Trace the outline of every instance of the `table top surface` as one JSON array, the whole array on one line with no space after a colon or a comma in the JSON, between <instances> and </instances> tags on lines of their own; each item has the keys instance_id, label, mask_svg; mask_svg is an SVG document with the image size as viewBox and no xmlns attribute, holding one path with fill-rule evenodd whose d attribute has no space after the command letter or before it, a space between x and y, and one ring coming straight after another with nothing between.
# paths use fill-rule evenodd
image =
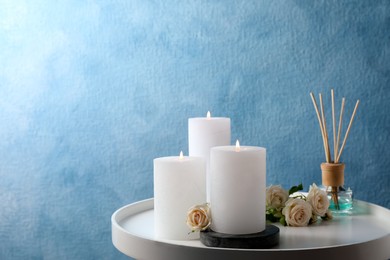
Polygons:
<instances>
[{"instance_id":1,"label":"table top surface","mask_svg":"<svg viewBox=\"0 0 390 260\"><path fill-rule=\"evenodd\" d=\"M307 227L286 227L276 223L280 230L280 241L278 245L270 249L242 249L210 248L205 246L198 240L159 240L154 237L154 221L153 198L124 206L117 210L112 216L112 239L115 247L126 255L138 258L152 259L157 253L159 259L168 259L183 253L189 259L188 254L201 254L212 257L235 256L244 259L250 259L254 256L274 254L272 256L284 256L287 252L290 256L295 253L302 257L302 252L306 252L308 256L316 251L321 252L344 253L353 253L358 247L361 252L358 256L364 256L364 252L370 253L374 248L379 254L370 255L371 259L390 258L390 210L370 203L355 200L353 208L348 214L334 214L334 218L329 221L319 221Z\"/></svg>"}]
</instances>

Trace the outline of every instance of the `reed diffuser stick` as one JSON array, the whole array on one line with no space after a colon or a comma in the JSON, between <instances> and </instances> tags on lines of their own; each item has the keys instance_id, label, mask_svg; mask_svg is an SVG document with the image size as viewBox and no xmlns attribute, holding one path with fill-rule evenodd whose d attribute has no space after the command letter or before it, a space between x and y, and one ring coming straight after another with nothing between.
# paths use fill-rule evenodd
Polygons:
<instances>
[{"instance_id":1,"label":"reed diffuser stick","mask_svg":"<svg viewBox=\"0 0 390 260\"><path fill-rule=\"evenodd\" d=\"M316 113L320 128L321 132L321 134L323 141L324 150L326 157L327 155L325 140L324 133L322 122L318 108L315 97L314 96L312 92L310 94Z\"/></svg>"},{"instance_id":2,"label":"reed diffuser stick","mask_svg":"<svg viewBox=\"0 0 390 260\"><path fill-rule=\"evenodd\" d=\"M338 150L340 138L342 126L342 122L344 109L345 103L345 99L343 96L342 100L340 114L339 120L338 131L336 145L335 156L334 154L335 159L335 163L338 163L338 154L339 154Z\"/></svg>"},{"instance_id":3,"label":"reed diffuser stick","mask_svg":"<svg viewBox=\"0 0 390 260\"><path fill-rule=\"evenodd\" d=\"M325 143L326 157L327 163L329 163L331 162L331 158L329 146L329 142L327 130L326 121L324 113L324 107L323 103L322 94L320 93L319 95L321 111L322 119L323 130L324 132Z\"/></svg>"},{"instance_id":4,"label":"reed diffuser stick","mask_svg":"<svg viewBox=\"0 0 390 260\"><path fill-rule=\"evenodd\" d=\"M336 139L336 128L335 111L334 93L334 91L335 90L331 89L331 93L332 109L332 114L333 132L333 142L334 158L337 158L337 154Z\"/></svg>"},{"instance_id":5,"label":"reed diffuser stick","mask_svg":"<svg viewBox=\"0 0 390 260\"><path fill-rule=\"evenodd\" d=\"M345 136L337 158L336 157L336 161L339 161L341 155L345 146L346 141L348 137L351 126L355 116L356 112L357 109L360 101L358 99L355 106L355 107L350 120Z\"/></svg>"}]
</instances>

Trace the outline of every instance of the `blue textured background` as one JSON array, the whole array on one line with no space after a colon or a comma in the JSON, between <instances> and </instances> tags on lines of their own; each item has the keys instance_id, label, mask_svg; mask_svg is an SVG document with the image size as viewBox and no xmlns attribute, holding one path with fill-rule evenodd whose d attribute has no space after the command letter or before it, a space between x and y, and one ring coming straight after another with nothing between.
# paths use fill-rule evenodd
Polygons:
<instances>
[{"instance_id":1,"label":"blue textured background","mask_svg":"<svg viewBox=\"0 0 390 260\"><path fill-rule=\"evenodd\" d=\"M281 184L287 187L302 182L306 188L313 182L320 183L319 165L325 159L318 125L309 94L323 92L328 106L331 86L335 89L338 107L342 96L346 96L346 120L350 117L355 101L362 100L342 158L346 165L346 184L355 191L355 198L390 207L389 177L390 157L390 1L152 1L46 1L0 0L0 259L126 259L111 244L110 214L123 205L153 196L152 158L177 154L181 150L187 151L187 121L188 117L203 116L210 109L215 116L229 116L232 121L232 139L240 139L242 144L267 147L267 184Z\"/></svg>"}]
</instances>

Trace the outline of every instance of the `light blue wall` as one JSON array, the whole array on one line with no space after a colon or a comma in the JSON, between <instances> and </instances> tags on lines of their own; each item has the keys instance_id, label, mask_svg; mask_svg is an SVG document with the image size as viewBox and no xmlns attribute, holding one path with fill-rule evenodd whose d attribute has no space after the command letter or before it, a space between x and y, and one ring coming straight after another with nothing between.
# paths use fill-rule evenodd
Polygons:
<instances>
[{"instance_id":1,"label":"light blue wall","mask_svg":"<svg viewBox=\"0 0 390 260\"><path fill-rule=\"evenodd\" d=\"M54 1L0 0L0 259L126 259L111 244L110 214L123 205L153 196L152 158L177 154L181 150L187 151L187 121L188 117L203 116L210 109L215 116L229 116L232 121L232 141L238 138L242 144L267 147L267 184L281 184L287 187L302 182L306 188L313 182L320 183L319 164L325 160L319 129L309 94L323 92L329 109L330 87L335 89L338 106L342 96L346 96L346 120L350 117L355 101L360 98L361 103L342 158L346 165L346 182L355 192L355 198L390 207L389 176L390 160L390 1L125 1Z\"/></svg>"}]
</instances>

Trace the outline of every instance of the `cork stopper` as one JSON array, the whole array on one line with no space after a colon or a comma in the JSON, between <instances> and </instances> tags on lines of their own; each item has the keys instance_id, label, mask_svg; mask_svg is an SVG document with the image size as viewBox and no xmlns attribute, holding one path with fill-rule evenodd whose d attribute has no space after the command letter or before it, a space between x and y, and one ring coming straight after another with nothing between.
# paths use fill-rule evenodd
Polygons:
<instances>
[{"instance_id":1,"label":"cork stopper","mask_svg":"<svg viewBox=\"0 0 390 260\"><path fill-rule=\"evenodd\" d=\"M344 184L344 172L345 164L343 163L323 163L321 164L322 176L322 184L325 186L337 187L345 185Z\"/></svg>"}]
</instances>

